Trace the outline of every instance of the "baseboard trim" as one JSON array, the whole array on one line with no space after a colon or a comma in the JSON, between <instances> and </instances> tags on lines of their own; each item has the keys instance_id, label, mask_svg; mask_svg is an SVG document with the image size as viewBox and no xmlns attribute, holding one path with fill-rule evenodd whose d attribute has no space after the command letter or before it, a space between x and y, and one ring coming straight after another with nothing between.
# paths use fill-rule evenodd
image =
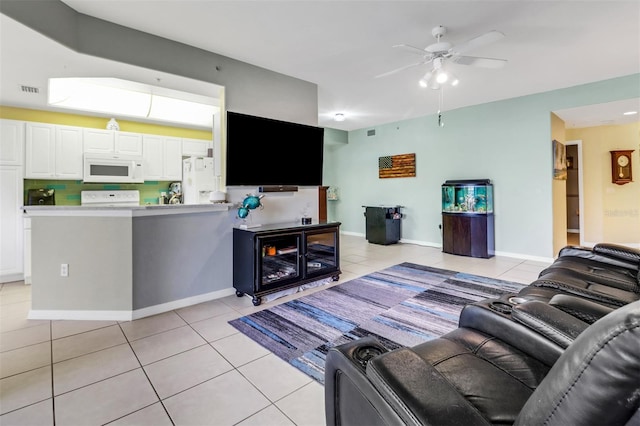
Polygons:
<instances>
[{"instance_id":1,"label":"baseboard trim","mask_svg":"<svg viewBox=\"0 0 640 426\"><path fill-rule=\"evenodd\" d=\"M554 258L526 255L518 253L514 253L498 251L495 251L495 255L498 256L514 258L518 259L534 261L548 263L553 263Z\"/></svg>"},{"instance_id":2,"label":"baseboard trim","mask_svg":"<svg viewBox=\"0 0 640 426\"><path fill-rule=\"evenodd\" d=\"M132 317L132 311L102 311L72 310L41 310L31 309L27 317L28 319L37 320L90 320L113 321L131 321Z\"/></svg>"},{"instance_id":3,"label":"baseboard trim","mask_svg":"<svg viewBox=\"0 0 640 426\"><path fill-rule=\"evenodd\" d=\"M417 240L401 239L400 242L403 243L413 244L423 246L425 246L437 248L442 248L442 244L438 243L426 242Z\"/></svg>"},{"instance_id":4,"label":"baseboard trim","mask_svg":"<svg viewBox=\"0 0 640 426\"><path fill-rule=\"evenodd\" d=\"M234 288L229 288L199 295L161 304L134 310L132 313L132 318L133 320L170 311L221 298L236 294Z\"/></svg>"},{"instance_id":5,"label":"baseboard trim","mask_svg":"<svg viewBox=\"0 0 640 426\"><path fill-rule=\"evenodd\" d=\"M122 310L118 311L100 310L46 310L30 309L27 319L40 320L91 320L114 321L130 321L166 312L225 297L235 294L235 289L231 288L216 291L161 304L130 311Z\"/></svg>"},{"instance_id":6,"label":"baseboard trim","mask_svg":"<svg viewBox=\"0 0 640 426\"><path fill-rule=\"evenodd\" d=\"M25 278L23 273L14 273L10 274L0 275L0 284L8 283L13 282L24 281Z\"/></svg>"},{"instance_id":7,"label":"baseboard trim","mask_svg":"<svg viewBox=\"0 0 640 426\"><path fill-rule=\"evenodd\" d=\"M499 251L495 251L495 256L500 256L513 258L525 260L535 261L548 263L552 263L554 259L545 257L527 255L518 253L514 253ZM405 243L431 247L438 248L442 248L442 244L440 243L416 240L404 239L400 238L400 243ZM365 238L365 234L346 231L340 231L341 234L361 237Z\"/></svg>"}]
</instances>

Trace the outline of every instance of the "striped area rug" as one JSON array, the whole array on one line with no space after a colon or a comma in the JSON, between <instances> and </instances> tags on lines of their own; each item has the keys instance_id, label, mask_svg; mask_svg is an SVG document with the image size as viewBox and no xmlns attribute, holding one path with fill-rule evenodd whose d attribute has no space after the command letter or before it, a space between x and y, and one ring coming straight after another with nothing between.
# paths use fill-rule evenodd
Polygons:
<instances>
[{"instance_id":1,"label":"striped area rug","mask_svg":"<svg viewBox=\"0 0 640 426\"><path fill-rule=\"evenodd\" d=\"M410 263L403 263L385 269L229 322L235 328L319 382L324 384L324 361L329 348L366 336L374 336L389 349L414 345L440 336L456 328L460 312L465 304L489 298L495 298L506 293L517 293L525 285L516 283Z\"/></svg>"}]
</instances>

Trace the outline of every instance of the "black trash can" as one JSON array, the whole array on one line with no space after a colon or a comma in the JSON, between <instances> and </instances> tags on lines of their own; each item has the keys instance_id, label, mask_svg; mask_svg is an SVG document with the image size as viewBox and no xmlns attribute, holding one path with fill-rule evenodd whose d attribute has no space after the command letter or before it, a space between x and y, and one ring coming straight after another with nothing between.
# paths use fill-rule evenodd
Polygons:
<instances>
[{"instance_id":1,"label":"black trash can","mask_svg":"<svg viewBox=\"0 0 640 426\"><path fill-rule=\"evenodd\" d=\"M400 211L402 206L365 206L366 228L366 238L370 243L386 245L397 243L401 237L401 223L402 215Z\"/></svg>"}]
</instances>

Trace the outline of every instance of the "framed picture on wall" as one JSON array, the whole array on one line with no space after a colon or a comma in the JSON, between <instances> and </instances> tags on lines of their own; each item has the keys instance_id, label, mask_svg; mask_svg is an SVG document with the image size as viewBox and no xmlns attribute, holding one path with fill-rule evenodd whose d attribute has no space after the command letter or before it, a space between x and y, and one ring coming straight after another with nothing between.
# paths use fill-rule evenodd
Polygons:
<instances>
[{"instance_id":1,"label":"framed picture on wall","mask_svg":"<svg viewBox=\"0 0 640 426\"><path fill-rule=\"evenodd\" d=\"M553 178L557 180L567 180L567 168L566 149L565 145L555 140L552 141L553 155Z\"/></svg>"}]
</instances>

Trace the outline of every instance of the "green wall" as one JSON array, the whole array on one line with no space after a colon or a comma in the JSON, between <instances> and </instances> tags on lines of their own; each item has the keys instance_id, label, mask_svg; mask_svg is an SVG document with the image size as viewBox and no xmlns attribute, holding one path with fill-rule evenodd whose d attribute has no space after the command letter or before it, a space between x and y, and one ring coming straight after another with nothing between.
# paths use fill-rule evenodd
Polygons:
<instances>
[{"instance_id":1,"label":"green wall","mask_svg":"<svg viewBox=\"0 0 640 426\"><path fill-rule=\"evenodd\" d=\"M24 179L24 185L25 203L26 205L27 190L43 188L46 189L55 189L55 197L56 205L63 205L68 206L81 205L81 191L92 190L138 190L140 193L140 203L146 205L159 204L159 199L161 192L165 192L169 195L169 181L148 181L141 184L101 184L97 183L93 184L84 183L80 180L76 181L66 180L44 180Z\"/></svg>"},{"instance_id":2,"label":"green wall","mask_svg":"<svg viewBox=\"0 0 640 426\"><path fill-rule=\"evenodd\" d=\"M436 115L432 115L349 132L348 144L326 146L324 184L338 187L339 200L329 202L328 219L342 221L342 232L365 234L364 205L388 204L405 206L402 224L402 239L423 244L441 246L440 184L449 179L490 178L494 184L496 253L543 260L553 258L552 154L551 147L551 111L579 106L640 97L640 73L605 81L443 112L445 126L439 128ZM416 178L378 179L378 157L416 152ZM375 130L375 136L367 136L368 130Z\"/></svg>"}]
</instances>

